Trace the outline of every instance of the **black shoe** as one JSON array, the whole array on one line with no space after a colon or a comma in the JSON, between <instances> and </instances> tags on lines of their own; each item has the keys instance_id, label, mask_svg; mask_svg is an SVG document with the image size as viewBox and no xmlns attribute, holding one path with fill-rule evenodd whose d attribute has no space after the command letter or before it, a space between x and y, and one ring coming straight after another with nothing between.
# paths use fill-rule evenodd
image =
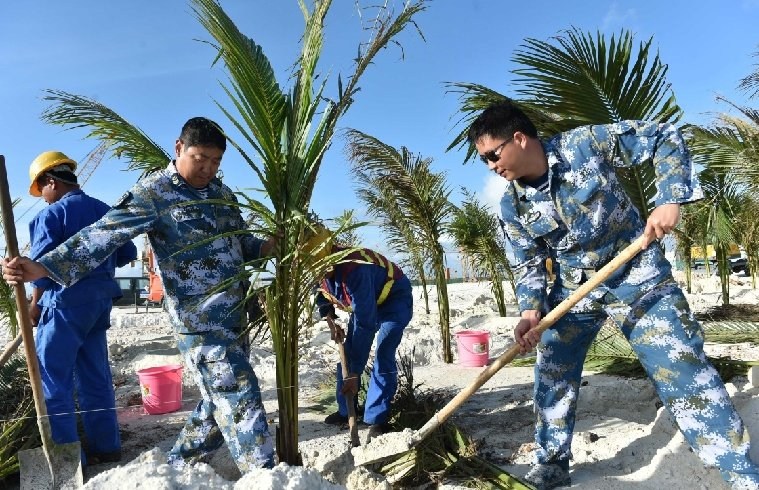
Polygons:
<instances>
[{"instance_id":1,"label":"black shoe","mask_svg":"<svg viewBox=\"0 0 759 490\"><path fill-rule=\"evenodd\" d=\"M343 425L348 424L348 417L342 415L337 411L327 416L324 421L326 424L335 425Z\"/></svg>"},{"instance_id":2,"label":"black shoe","mask_svg":"<svg viewBox=\"0 0 759 490\"><path fill-rule=\"evenodd\" d=\"M523 479L538 490L551 490L560 487L571 486L571 480L569 472L562 464L554 463L549 463L545 464L535 464Z\"/></svg>"},{"instance_id":3,"label":"black shoe","mask_svg":"<svg viewBox=\"0 0 759 490\"><path fill-rule=\"evenodd\" d=\"M118 451L103 453L94 453L86 455L87 461L87 465L91 466L105 463L109 463L120 462L122 455L120 450Z\"/></svg>"}]
</instances>

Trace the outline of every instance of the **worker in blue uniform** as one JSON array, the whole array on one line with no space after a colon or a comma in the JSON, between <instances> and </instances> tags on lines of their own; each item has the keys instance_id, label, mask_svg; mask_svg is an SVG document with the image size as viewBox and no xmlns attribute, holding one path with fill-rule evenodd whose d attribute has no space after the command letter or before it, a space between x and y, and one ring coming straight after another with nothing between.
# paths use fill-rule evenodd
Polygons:
<instances>
[{"instance_id":1,"label":"worker in blue uniform","mask_svg":"<svg viewBox=\"0 0 759 490\"><path fill-rule=\"evenodd\" d=\"M538 355L535 368L536 462L524 479L540 490L570 485L569 465L573 430L584 359L591 343L607 318L614 320L629 341L663 403L676 420L686 440L705 464L716 466L733 489L759 489L759 467L749 459L749 436L718 374L704 354L702 329L692 314L686 298L672 276L671 268L657 239L669 234L679 221L681 204L703 198L682 134L670 124L626 120L615 124L584 126L541 140L533 123L517 106L508 101L491 106L480 114L470 126L468 138L490 169L509 181L501 201L502 216L514 256L513 269L520 276L515 287L522 318L513 332L524 353L538 346ZM540 336L535 328L542 317L639 236L644 235L644 250L594 290ZM653 209L645 220L621 186L616 169L649 167L655 174ZM551 257L556 278L550 290L547 286L546 259Z\"/></svg>"},{"instance_id":2,"label":"worker in blue uniform","mask_svg":"<svg viewBox=\"0 0 759 490\"><path fill-rule=\"evenodd\" d=\"M185 123L174 147L176 158L163 170L152 173L135 184L102 219L34 261L22 257L3 261L3 275L9 283L48 277L63 285L70 286L94 269L116 249L136 236L146 233L155 256L165 291L165 303L185 366L199 387L202 397L188 419L168 457L169 463L178 468L211 458L211 453L225 443L242 474L256 467L273 467L274 449L258 382L239 338L245 321L241 306L246 294L242 281L236 281L247 263L268 254L273 244L238 231L247 229L232 189L222 183L217 174L226 146L226 138L217 124L203 117L195 117Z\"/></svg>"},{"instance_id":3,"label":"worker in blue uniform","mask_svg":"<svg viewBox=\"0 0 759 490\"><path fill-rule=\"evenodd\" d=\"M128 240L72 287L67 288L45 277L34 282L29 310L30 318L37 327L35 340L43 392L49 416L53 440L58 444L79 441L74 396L75 390L86 440L87 451L84 460L89 465L120 460L121 445L108 352L106 332L109 327L113 300L122 296L121 290L114 278L115 268L123 266L137 258L136 246ZM110 209L108 205L84 193L80 188L75 174L76 162L60 152L48 151L39 155L30 165L30 195L44 199L49 205L36 215L29 225L30 241L30 258L36 259L58 246L83 228L97 221Z\"/></svg>"},{"instance_id":4,"label":"worker in blue uniform","mask_svg":"<svg viewBox=\"0 0 759 490\"><path fill-rule=\"evenodd\" d=\"M347 422L348 409L345 395L350 393L356 399L359 388L359 380L369 359L372 345L376 339L375 355L366 395L363 420L369 427L369 439L386 432L391 403L397 388L397 376L396 353L404 330L412 318L413 300L410 281L399 267L377 252L363 248L350 253L327 274L317 292L316 301L321 316L328 322L334 340L344 343L348 365L348 377L343 380L341 364L337 365L337 380L336 395L338 403L338 411L328 416L324 422L331 424L342 424ZM336 307L350 314L347 327L347 334L334 322ZM345 249L335 245L332 251L337 252Z\"/></svg>"}]
</instances>

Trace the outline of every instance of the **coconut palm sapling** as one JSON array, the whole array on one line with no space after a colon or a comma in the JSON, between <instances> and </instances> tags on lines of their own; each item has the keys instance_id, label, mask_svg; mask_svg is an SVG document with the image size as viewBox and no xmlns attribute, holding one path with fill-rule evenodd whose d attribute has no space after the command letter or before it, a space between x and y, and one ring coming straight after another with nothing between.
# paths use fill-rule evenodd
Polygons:
<instances>
[{"instance_id":1,"label":"coconut palm sapling","mask_svg":"<svg viewBox=\"0 0 759 490\"><path fill-rule=\"evenodd\" d=\"M429 254L435 276L439 309L443 361L449 363L453 361L451 348L450 317L445 266L445 252L440 240L455 209L449 200L450 191L447 184L445 174L432 172L430 159L413 154L405 147L397 149L380 141L376 138L356 130L348 130L348 150L353 166L354 172L367 174L371 187L384 190L385 197L391 194L395 196L394 200L384 199L385 204L395 204L407 221L416 236L420 237Z\"/></svg>"},{"instance_id":2,"label":"coconut palm sapling","mask_svg":"<svg viewBox=\"0 0 759 490\"><path fill-rule=\"evenodd\" d=\"M277 358L276 368L280 423L277 436L277 450L280 461L295 464L300 462L297 446L298 436L298 340L301 327L312 320L310 314L312 288L331 266L342 258L342 254L330 254L322 258L305 250L306 241L314 234L307 217L314 185L324 156L332 141L337 122L351 106L359 90L358 81L380 51L409 25L415 25L414 17L426 8L424 0L405 4L397 14L386 6L379 7L369 29L370 41L360 46L353 71L344 86L342 77L338 76L336 97L326 96L326 80L318 82L317 66L324 43L324 21L332 3L328 0L314 2L310 9L303 0L298 2L305 22L300 55L293 65L290 90L283 90L275 77L271 64L260 46L242 33L214 0L193 0L192 5L197 18L213 38L218 60L223 61L229 79L224 88L234 109L228 109L217 103L244 139L241 143L231 141L259 178L264 192L271 201L271 211L265 214L271 236L278 237L273 252L274 281L266 290L266 313Z\"/></svg>"}]
</instances>

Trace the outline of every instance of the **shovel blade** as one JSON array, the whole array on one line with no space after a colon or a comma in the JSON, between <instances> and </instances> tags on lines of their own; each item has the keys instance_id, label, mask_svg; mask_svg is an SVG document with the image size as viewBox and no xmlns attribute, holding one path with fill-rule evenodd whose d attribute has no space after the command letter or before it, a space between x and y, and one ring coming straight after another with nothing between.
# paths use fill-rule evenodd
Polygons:
<instances>
[{"instance_id":1,"label":"shovel blade","mask_svg":"<svg viewBox=\"0 0 759 490\"><path fill-rule=\"evenodd\" d=\"M20 490L67 490L80 488L84 485L81 461L81 447L79 442L51 445L49 459L42 447L18 452L20 467Z\"/></svg>"}]
</instances>

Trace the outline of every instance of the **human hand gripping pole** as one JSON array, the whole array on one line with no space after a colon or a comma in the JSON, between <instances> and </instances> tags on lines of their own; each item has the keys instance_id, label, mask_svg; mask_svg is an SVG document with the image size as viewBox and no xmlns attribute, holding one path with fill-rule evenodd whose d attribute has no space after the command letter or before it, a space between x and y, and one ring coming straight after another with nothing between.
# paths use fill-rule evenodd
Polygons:
<instances>
[{"instance_id":1,"label":"human hand gripping pole","mask_svg":"<svg viewBox=\"0 0 759 490\"><path fill-rule=\"evenodd\" d=\"M26 360L30 378L38 425L43 445L42 450L36 449L25 450L18 453L21 469L21 488L51 488L58 489L79 488L83 486L83 477L80 458L81 450L80 443L56 444L53 440L41 383L39 367L26 297L26 293L23 282L19 281L14 284L16 304ZM8 256L12 258L18 257L19 253L4 156L0 154L0 206Z\"/></svg>"},{"instance_id":2,"label":"human hand gripping pole","mask_svg":"<svg viewBox=\"0 0 759 490\"><path fill-rule=\"evenodd\" d=\"M386 438L390 433L377 439L377 447L367 448L354 448L352 451L356 465L374 463L407 451L415 446L434 431L443 423L475 392L504 366L513 360L520 352L521 347L518 343L514 343L502 354L479 374L477 378L454 397L408 440L408 446L404 448L402 444L389 444ZM647 244L645 236L641 235L577 289L542 318L533 330L540 334L549 328L582 299L622 266L634 258ZM380 445L388 449L384 451Z\"/></svg>"}]
</instances>

